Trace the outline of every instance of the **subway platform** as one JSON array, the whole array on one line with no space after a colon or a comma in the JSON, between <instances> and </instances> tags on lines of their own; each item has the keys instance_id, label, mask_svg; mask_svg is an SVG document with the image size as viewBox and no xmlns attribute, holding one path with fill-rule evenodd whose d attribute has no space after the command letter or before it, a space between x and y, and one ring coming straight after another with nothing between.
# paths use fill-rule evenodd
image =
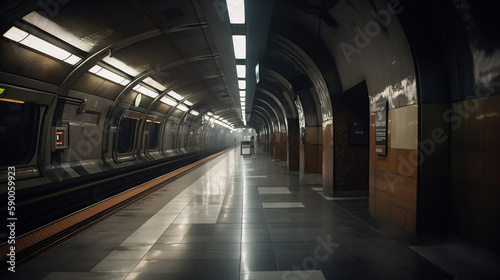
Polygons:
<instances>
[{"instance_id":1,"label":"subway platform","mask_svg":"<svg viewBox=\"0 0 500 280\"><path fill-rule=\"evenodd\" d=\"M399 239L388 237L370 225L366 198L328 199L322 196L317 186L300 185L299 175L289 175L286 170L261 151L252 156L241 156L238 149L234 149L166 185L158 191L29 263L6 275L5 279L79 280L84 279L102 280L211 279L259 279L310 279L462 279L435 265L447 255L445 251L418 251ZM490 274L480 275L473 279L489 279ZM469 271L463 264L454 262L456 267ZM436 262L429 261L437 256Z\"/></svg>"}]
</instances>

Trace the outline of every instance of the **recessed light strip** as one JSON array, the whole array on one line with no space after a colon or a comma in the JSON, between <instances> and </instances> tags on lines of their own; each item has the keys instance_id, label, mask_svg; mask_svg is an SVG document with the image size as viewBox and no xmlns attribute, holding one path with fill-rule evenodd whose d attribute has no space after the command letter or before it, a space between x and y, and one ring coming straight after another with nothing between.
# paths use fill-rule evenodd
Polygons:
<instances>
[{"instance_id":1,"label":"recessed light strip","mask_svg":"<svg viewBox=\"0 0 500 280\"><path fill-rule=\"evenodd\" d=\"M245 24L245 4L244 0L226 0L227 7L229 15L229 19L231 24Z\"/></svg>"},{"instance_id":2,"label":"recessed light strip","mask_svg":"<svg viewBox=\"0 0 500 280\"><path fill-rule=\"evenodd\" d=\"M72 65L76 64L82 60L82 58L69 52L46 41L34 35L13 26L7 32L3 34L4 37L23 45L43 53L47 55Z\"/></svg>"}]
</instances>

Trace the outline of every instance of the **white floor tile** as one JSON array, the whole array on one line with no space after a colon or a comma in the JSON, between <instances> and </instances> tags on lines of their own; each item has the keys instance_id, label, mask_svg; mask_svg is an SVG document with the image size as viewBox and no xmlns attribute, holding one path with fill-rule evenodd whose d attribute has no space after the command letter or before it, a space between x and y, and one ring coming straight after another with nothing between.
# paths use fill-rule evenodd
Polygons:
<instances>
[{"instance_id":1,"label":"white floor tile","mask_svg":"<svg viewBox=\"0 0 500 280\"><path fill-rule=\"evenodd\" d=\"M278 202L274 203L262 203L263 208L304 208L305 206L300 202Z\"/></svg>"},{"instance_id":2,"label":"white floor tile","mask_svg":"<svg viewBox=\"0 0 500 280\"><path fill-rule=\"evenodd\" d=\"M291 194L291 193L288 188L284 187L258 187L258 190L259 194Z\"/></svg>"}]
</instances>

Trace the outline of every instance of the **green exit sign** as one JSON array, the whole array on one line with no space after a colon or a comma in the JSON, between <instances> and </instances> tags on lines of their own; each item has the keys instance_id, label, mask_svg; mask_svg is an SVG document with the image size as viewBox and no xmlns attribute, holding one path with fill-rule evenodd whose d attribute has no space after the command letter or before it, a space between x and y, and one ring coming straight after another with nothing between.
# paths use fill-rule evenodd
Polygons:
<instances>
[{"instance_id":1,"label":"green exit sign","mask_svg":"<svg viewBox=\"0 0 500 280\"><path fill-rule=\"evenodd\" d=\"M4 88L0 88L0 97L3 97L4 93L6 89Z\"/></svg>"}]
</instances>

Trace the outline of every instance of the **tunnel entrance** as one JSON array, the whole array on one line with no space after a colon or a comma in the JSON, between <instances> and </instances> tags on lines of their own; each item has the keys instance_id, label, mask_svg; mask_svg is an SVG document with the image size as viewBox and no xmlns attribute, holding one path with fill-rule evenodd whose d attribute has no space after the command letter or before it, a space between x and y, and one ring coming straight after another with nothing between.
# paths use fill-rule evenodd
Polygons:
<instances>
[{"instance_id":1,"label":"tunnel entrance","mask_svg":"<svg viewBox=\"0 0 500 280\"><path fill-rule=\"evenodd\" d=\"M369 126L370 122L369 103L369 96L366 82L362 82L342 94L333 97L334 119L334 181L334 185L333 196L363 196L368 195L369 183Z\"/></svg>"}]
</instances>

